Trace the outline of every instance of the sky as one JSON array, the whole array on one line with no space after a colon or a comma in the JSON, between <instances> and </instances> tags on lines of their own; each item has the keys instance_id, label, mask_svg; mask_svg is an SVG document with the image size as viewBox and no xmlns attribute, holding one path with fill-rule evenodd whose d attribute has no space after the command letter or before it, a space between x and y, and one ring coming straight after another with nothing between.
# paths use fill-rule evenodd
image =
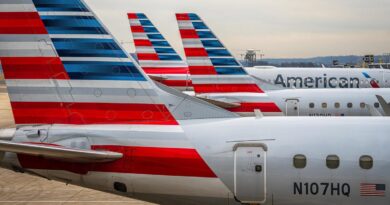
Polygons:
<instances>
[{"instance_id":1,"label":"sky","mask_svg":"<svg viewBox=\"0 0 390 205\"><path fill-rule=\"evenodd\" d=\"M130 52L135 52L126 13L130 12L145 13L176 50L182 55L183 50L174 13L193 12L198 14L237 58L247 49L259 50L265 54L265 58L294 58L337 55L357 55L390 53L390 0L234 0L108 0L85 0L88 4L108 28L118 41L123 42L123 46Z\"/></svg>"}]
</instances>

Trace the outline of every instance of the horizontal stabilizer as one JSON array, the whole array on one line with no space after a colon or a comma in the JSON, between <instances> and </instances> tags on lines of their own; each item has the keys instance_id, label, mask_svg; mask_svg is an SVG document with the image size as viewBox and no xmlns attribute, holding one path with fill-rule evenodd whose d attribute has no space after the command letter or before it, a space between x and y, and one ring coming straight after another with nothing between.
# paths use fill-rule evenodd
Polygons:
<instances>
[{"instance_id":1,"label":"horizontal stabilizer","mask_svg":"<svg viewBox=\"0 0 390 205\"><path fill-rule=\"evenodd\" d=\"M238 103L234 103L221 101L207 98L197 96L197 98L198 98L212 104L225 109L230 108L236 108L242 106Z\"/></svg>"},{"instance_id":2,"label":"horizontal stabilizer","mask_svg":"<svg viewBox=\"0 0 390 205\"><path fill-rule=\"evenodd\" d=\"M119 153L107 151L87 150L68 148L56 145L38 144L34 144L13 142L0 140L0 151L7 152L12 152L18 154L22 154L34 156L39 156L50 159L54 159L67 162L90 163L103 162L107 162L116 160L122 158L123 154Z\"/></svg>"},{"instance_id":3,"label":"horizontal stabilizer","mask_svg":"<svg viewBox=\"0 0 390 205\"><path fill-rule=\"evenodd\" d=\"M385 99L381 96L380 95L376 95L377 98L380 104L384 111L385 115L386 116L390 116L390 103L387 103Z\"/></svg>"}]
</instances>

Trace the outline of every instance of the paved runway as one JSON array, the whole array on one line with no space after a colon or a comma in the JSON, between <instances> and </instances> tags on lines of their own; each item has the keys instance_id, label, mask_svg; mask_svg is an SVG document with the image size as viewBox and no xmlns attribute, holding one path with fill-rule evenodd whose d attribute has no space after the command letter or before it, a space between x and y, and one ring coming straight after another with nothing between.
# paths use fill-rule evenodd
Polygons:
<instances>
[{"instance_id":1,"label":"paved runway","mask_svg":"<svg viewBox=\"0 0 390 205\"><path fill-rule=\"evenodd\" d=\"M56 205L70 204L85 205L97 204L144 205L151 204L135 200L128 198L106 193L71 185L67 185L61 182L51 181L30 175L17 173L0 168L0 204L21 204L36 205L40 204L47 205L51 204ZM3 92L0 92L0 128L9 127L14 126L12 115L9 102L8 95Z\"/></svg>"}]
</instances>

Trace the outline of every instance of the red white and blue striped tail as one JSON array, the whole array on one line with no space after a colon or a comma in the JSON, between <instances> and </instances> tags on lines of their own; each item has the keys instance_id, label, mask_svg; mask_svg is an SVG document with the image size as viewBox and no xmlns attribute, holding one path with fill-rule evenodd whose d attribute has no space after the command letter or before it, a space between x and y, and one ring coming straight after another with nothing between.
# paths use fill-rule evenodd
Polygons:
<instances>
[{"instance_id":1,"label":"red white and blue striped tail","mask_svg":"<svg viewBox=\"0 0 390 205\"><path fill-rule=\"evenodd\" d=\"M242 106L228 109L228 110L239 113L243 115L253 115L254 109L259 109L264 113L268 113L272 115L281 115L283 111L273 102L269 98L257 84L253 78L247 74L243 67L234 57L198 15L193 13L180 13L176 15L184 49L195 93L199 95L207 95L207 97L217 96L222 99L235 99L237 103L237 96L240 96L238 102Z\"/></svg>"},{"instance_id":2,"label":"red white and blue striped tail","mask_svg":"<svg viewBox=\"0 0 390 205\"><path fill-rule=\"evenodd\" d=\"M189 76L188 65L182 59L158 30L144 13L128 13L128 17L133 38L136 50L136 53L139 63L145 72L153 79L157 80L166 85L181 90L193 90Z\"/></svg>"},{"instance_id":3,"label":"red white and blue striped tail","mask_svg":"<svg viewBox=\"0 0 390 205\"><path fill-rule=\"evenodd\" d=\"M160 100L154 85L143 73L135 62L119 45L91 11L81 0L5 0L0 2L0 59L7 85L16 124L117 124L178 125L176 121L167 108Z\"/></svg>"}]
</instances>

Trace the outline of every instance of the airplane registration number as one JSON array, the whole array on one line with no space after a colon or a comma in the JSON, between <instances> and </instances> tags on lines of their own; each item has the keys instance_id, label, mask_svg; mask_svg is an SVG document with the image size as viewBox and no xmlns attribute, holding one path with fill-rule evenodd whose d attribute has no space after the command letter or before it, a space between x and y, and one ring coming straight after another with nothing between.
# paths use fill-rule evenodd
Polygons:
<instances>
[{"instance_id":1,"label":"airplane registration number","mask_svg":"<svg viewBox=\"0 0 390 205\"><path fill-rule=\"evenodd\" d=\"M323 182L319 183L313 182L315 183L301 182L294 182L293 187L293 191L294 195L321 195L340 196L344 196L349 197L350 195L351 189L349 184L347 183L333 183Z\"/></svg>"}]
</instances>

